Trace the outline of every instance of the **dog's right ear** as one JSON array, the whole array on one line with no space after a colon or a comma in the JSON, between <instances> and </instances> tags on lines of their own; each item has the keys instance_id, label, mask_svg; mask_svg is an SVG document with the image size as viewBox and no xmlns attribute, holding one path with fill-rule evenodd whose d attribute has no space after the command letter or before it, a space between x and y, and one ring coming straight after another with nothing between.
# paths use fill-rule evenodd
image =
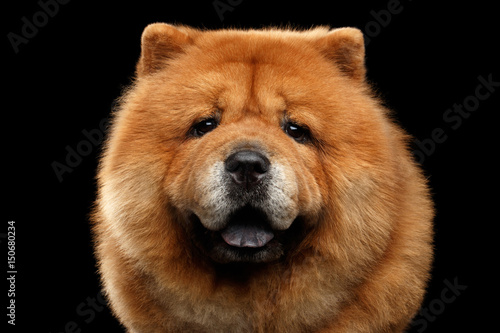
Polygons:
<instances>
[{"instance_id":1,"label":"dog's right ear","mask_svg":"<svg viewBox=\"0 0 500 333\"><path fill-rule=\"evenodd\" d=\"M141 53L136 70L138 77L154 73L161 69L167 64L169 60L184 52L185 47L193 43L192 39L188 33L194 29L183 27L177 27L169 24L161 23L155 23L147 26L144 30L141 39Z\"/></svg>"}]
</instances>

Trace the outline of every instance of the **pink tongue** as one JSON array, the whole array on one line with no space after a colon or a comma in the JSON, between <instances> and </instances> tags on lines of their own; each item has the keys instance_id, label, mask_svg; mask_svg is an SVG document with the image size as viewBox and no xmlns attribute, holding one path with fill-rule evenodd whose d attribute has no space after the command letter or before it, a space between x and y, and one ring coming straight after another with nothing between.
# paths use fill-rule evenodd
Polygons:
<instances>
[{"instance_id":1,"label":"pink tongue","mask_svg":"<svg viewBox=\"0 0 500 333\"><path fill-rule=\"evenodd\" d=\"M226 243L232 246L239 247L243 247L256 248L265 246L269 241L273 239L274 235L271 230L267 230L257 226L247 225L237 225L230 225L229 227L222 231L221 235Z\"/></svg>"}]
</instances>

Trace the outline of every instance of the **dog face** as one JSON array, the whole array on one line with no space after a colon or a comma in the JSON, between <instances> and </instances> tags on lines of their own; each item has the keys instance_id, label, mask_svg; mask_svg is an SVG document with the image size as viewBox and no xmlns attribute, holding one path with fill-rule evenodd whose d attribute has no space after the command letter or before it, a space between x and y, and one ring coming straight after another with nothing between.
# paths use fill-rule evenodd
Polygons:
<instances>
[{"instance_id":1,"label":"dog face","mask_svg":"<svg viewBox=\"0 0 500 333\"><path fill-rule=\"evenodd\" d=\"M318 151L309 128L303 122L303 118L311 115L302 116L290 105L284 94L297 92L283 92L283 80L300 80L289 73L290 77L276 79L276 75L270 75L277 65L256 66L244 61L234 63L227 61L220 63L224 74L220 81L208 83L217 93L202 102L199 109L208 111L194 114L184 128L183 146L166 177L165 188L171 200L177 208L184 212L196 244L213 259L219 262L267 262L280 258L302 232L314 221L322 205L322 197L318 183L323 178L316 175L319 162ZM189 83L192 88L200 83ZM208 69L200 69L202 73Z\"/></svg>"}]
</instances>

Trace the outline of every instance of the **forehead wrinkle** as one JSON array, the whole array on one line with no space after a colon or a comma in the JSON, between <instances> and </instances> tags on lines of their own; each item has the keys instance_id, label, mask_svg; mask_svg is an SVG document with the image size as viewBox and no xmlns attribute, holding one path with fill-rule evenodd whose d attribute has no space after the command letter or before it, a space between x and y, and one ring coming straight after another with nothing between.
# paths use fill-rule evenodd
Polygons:
<instances>
[{"instance_id":1,"label":"forehead wrinkle","mask_svg":"<svg viewBox=\"0 0 500 333\"><path fill-rule=\"evenodd\" d=\"M262 108L258 100L259 88L256 82L257 75L256 75L258 64L254 61L230 61L222 64L227 72L228 67L233 67L229 75L226 79L226 82L231 82L231 85L227 85L223 95L220 98L222 107L233 110L244 115L248 113L260 113Z\"/></svg>"},{"instance_id":2,"label":"forehead wrinkle","mask_svg":"<svg viewBox=\"0 0 500 333\"><path fill-rule=\"evenodd\" d=\"M255 84L256 79L257 63L255 58L252 58L250 62L248 67L250 72L249 80L248 84L249 84L247 99L247 101L245 104L245 108L247 112L257 113L261 113L261 106L259 105L258 96L257 97L258 92L256 88L256 82Z\"/></svg>"},{"instance_id":3,"label":"forehead wrinkle","mask_svg":"<svg viewBox=\"0 0 500 333\"><path fill-rule=\"evenodd\" d=\"M255 64L252 80L253 88L251 97L255 107L259 110L261 114L274 117L277 112L283 115L284 112L287 106L287 102L283 92L283 86L282 82L283 78L278 68L278 65L274 64L264 63L264 64Z\"/></svg>"},{"instance_id":4,"label":"forehead wrinkle","mask_svg":"<svg viewBox=\"0 0 500 333\"><path fill-rule=\"evenodd\" d=\"M216 71L225 74L220 79L225 82L222 89L218 89L219 94L214 106L231 112L230 119L236 119L251 114L253 114L268 118L271 122L282 121L276 119L277 112L282 115L286 108L286 99L283 93L285 76L291 74L285 64L266 61L255 56L254 57L248 56L241 59L229 59L217 65Z\"/></svg>"}]
</instances>

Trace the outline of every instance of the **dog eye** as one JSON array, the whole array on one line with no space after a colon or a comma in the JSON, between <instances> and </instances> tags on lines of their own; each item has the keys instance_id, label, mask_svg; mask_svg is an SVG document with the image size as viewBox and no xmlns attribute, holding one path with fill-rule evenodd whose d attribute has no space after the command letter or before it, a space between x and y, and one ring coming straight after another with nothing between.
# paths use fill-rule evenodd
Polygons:
<instances>
[{"instance_id":1,"label":"dog eye","mask_svg":"<svg viewBox=\"0 0 500 333\"><path fill-rule=\"evenodd\" d=\"M303 143L307 141L309 134L309 132L307 128L303 127L291 122L287 122L289 123L286 123L284 129L285 133L295 140L300 143Z\"/></svg>"},{"instance_id":2,"label":"dog eye","mask_svg":"<svg viewBox=\"0 0 500 333\"><path fill-rule=\"evenodd\" d=\"M213 118L208 118L210 119L205 119L194 125L191 132L193 136L198 137L200 137L215 129L218 125L217 121Z\"/></svg>"}]
</instances>

